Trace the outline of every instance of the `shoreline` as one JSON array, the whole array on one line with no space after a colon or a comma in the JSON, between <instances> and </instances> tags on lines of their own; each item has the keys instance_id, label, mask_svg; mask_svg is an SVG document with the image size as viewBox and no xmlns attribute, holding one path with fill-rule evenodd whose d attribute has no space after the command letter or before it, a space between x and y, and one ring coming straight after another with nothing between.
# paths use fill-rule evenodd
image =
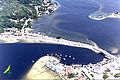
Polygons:
<instances>
[{"instance_id":1,"label":"shoreline","mask_svg":"<svg viewBox=\"0 0 120 80\"><path fill-rule=\"evenodd\" d=\"M49 60L53 58L53 59L57 59L53 57L49 57L45 56L43 57L42 57L34 64L30 70L31 71L28 71L27 75L24 76L23 79L53 79L51 80L55 79L59 79L60 78L56 75L58 74L56 74L50 70L46 67L44 67L44 66Z\"/></svg>"},{"instance_id":2,"label":"shoreline","mask_svg":"<svg viewBox=\"0 0 120 80\"><path fill-rule=\"evenodd\" d=\"M41 43L41 42L44 43L58 44L63 45L75 47L86 48L91 50L97 53L102 53L106 56L104 57L111 58L115 58L114 56L109 53L105 50L102 50L104 49L98 47L97 44L94 43L93 45L79 42L72 41L64 39L63 39L60 37L58 37L58 39L54 37L50 37L39 32L40 33L35 33L31 31L34 29L30 28L26 28L25 26L29 24L27 24L30 20L30 22L34 22L32 21L35 20L30 18L26 20L24 26L23 24L23 28L20 30L19 30L16 28L11 28L5 29L6 31L0 34L0 40L6 43L16 43L20 41L26 42ZM57 10L60 6L60 4L56 1L55 0L55 4L53 0L50 2L47 1L47 3L43 1L42 5L45 6L47 6L48 9L44 11L40 12L41 13L43 14L41 15L39 15L39 8L42 6L34 6L38 16L40 17L41 16L45 14L49 14L52 12L50 11L49 13L49 9L53 11L53 12ZM49 4L52 3L52 6ZM9 31L11 32L7 32L7 31ZM118 14L120 13L115 13Z\"/></svg>"},{"instance_id":3,"label":"shoreline","mask_svg":"<svg viewBox=\"0 0 120 80\"><path fill-rule=\"evenodd\" d=\"M69 65L71 66L65 65L60 63L59 59L49 56L45 56L46 58L43 57L34 64L28 75L29 78L30 76L30 79L35 79L31 77L35 77L39 79L41 76L42 80L44 75L48 77L48 79L53 79L55 75L55 79L61 78L64 79L69 80L68 77L69 73L75 72L77 76L77 79L79 76L80 78L83 73L85 75L81 77L84 77L86 80L86 77L90 79L91 80L99 78L103 79L102 78L104 74L105 70L110 70L109 75L110 76L114 77L113 74L115 75L118 70L116 69L120 69L119 62L120 59L119 59L111 54L105 50L101 48L96 44L91 45L86 43L78 42L73 41L64 39L60 37L60 36L56 38L57 37L50 37L46 35L40 33L36 33L32 32L32 28L25 28L25 27L29 21L33 22L34 19L30 19L30 17L25 23L22 29L23 30L15 30L15 32L11 28L7 29L12 31L8 32L5 32L0 34L0 41L4 43L40 43L51 44L55 44L69 46L83 48L89 49L99 54L99 53L103 53L105 55L105 59L107 60L104 60L98 63L94 64L89 63L91 64L81 66L80 64L76 65L78 64ZM111 14L111 16L109 14L109 17L115 17L117 15ZM99 20L106 19L104 18L93 18ZM35 6L35 9L38 10L38 8L41 6ZM69 72L64 73L64 68L66 72L67 71ZM37 12L37 13L40 18L39 12ZM59 73L59 77L56 77L57 74L58 75ZM69 71L67 69L69 68L70 69L72 69ZM36 77L36 74L40 74L42 74L41 75L37 75ZM90 75L93 74L94 74L94 77ZM115 70L116 72L112 71ZM78 72L79 74L79 75L77 74ZM69 67L68 68L67 68L65 67ZM55 73L50 73L53 72ZM40 73L45 73L43 74ZM41 60L42 58L42 62ZM77 66L77 70L76 68ZM80 67L80 71L79 69ZM47 72L46 70L47 68ZM47 12L46 13L47 15ZM46 68L43 68L44 67ZM34 71L31 71L32 70ZM44 78L45 80L45 77Z\"/></svg>"},{"instance_id":4,"label":"shoreline","mask_svg":"<svg viewBox=\"0 0 120 80\"><path fill-rule=\"evenodd\" d=\"M55 79L56 77L57 76L57 80L58 79L68 80L72 80L76 79L77 80L82 80L80 79L85 80L87 79L92 80L96 80L100 79L103 80L104 78L102 77L106 74L105 73L109 76L106 78L111 79L120 79L114 76L119 73L120 69L120 64L119 66L120 62L117 60L120 60L120 58L118 59L102 59L104 60L100 62L95 64L91 64L91 63L87 65L76 64L68 65L63 64L59 61L62 60L58 58L53 56L47 56L49 55L45 56L44 56L39 59L34 63L32 67L29 71L25 76L25 79L40 79L44 78L40 75L45 74L44 79L50 79L50 76L56 75L55 77L52 77L52 79ZM71 73L77 76L69 77L69 74L71 74ZM46 74L49 74L49 71L53 72L49 75ZM47 70L50 70L44 73L43 72ZM108 71L109 70L111 71Z\"/></svg>"},{"instance_id":5,"label":"shoreline","mask_svg":"<svg viewBox=\"0 0 120 80\"><path fill-rule=\"evenodd\" d=\"M120 11L117 11L117 12L112 12L112 13L104 13L103 11L102 14L100 14L101 13L101 10L103 7L99 2L96 1L92 1L99 5L99 7L98 10L93 13L89 14L89 16L88 16L91 19L100 21L99 20L103 20L108 18L113 18L114 19L115 18L115 19L120 19ZM97 15L97 13L101 15ZM98 12L96 13L96 12Z\"/></svg>"},{"instance_id":6,"label":"shoreline","mask_svg":"<svg viewBox=\"0 0 120 80\"><path fill-rule=\"evenodd\" d=\"M11 32L7 32L1 33L0 37L0 41L1 40L7 43L18 43L20 40L23 41L24 44L24 41L30 43L41 43L54 44L58 44L67 46L76 47L89 49L93 51L95 51L93 52L100 54L98 53L102 53L106 56L104 57L111 58L115 58L115 57L106 51L98 47L97 44L94 43L94 45L92 45L84 43L72 41L61 38L58 39L54 37L50 37L46 35L44 35L40 33L32 33L34 32L28 33L30 32L25 30L27 29L25 27L25 29L21 31L26 31L26 32L21 33L21 36L18 36L14 35L15 33L14 34ZM27 28L28 29L31 31L32 29L31 28Z\"/></svg>"},{"instance_id":7,"label":"shoreline","mask_svg":"<svg viewBox=\"0 0 120 80\"><path fill-rule=\"evenodd\" d=\"M38 17L37 18L41 17L42 16L47 15L52 13L61 7L61 5L59 4L60 3L55 0L51 0L51 3L54 5L51 7L49 6L47 6L48 9L50 7L50 10L52 10L52 12L49 12L49 9L47 10L43 10L45 11L38 10L42 7L46 7L46 5L50 4L49 3L45 5L42 5L45 3L43 2L41 6L34 6L35 9ZM23 30L28 24L28 22L34 23L32 22L36 19L28 18L25 22L22 28ZM32 26L31 27L32 29Z\"/></svg>"},{"instance_id":8,"label":"shoreline","mask_svg":"<svg viewBox=\"0 0 120 80\"><path fill-rule=\"evenodd\" d=\"M109 18L111 18L120 19L120 12L115 12L113 13L109 13L105 15L103 14L104 15L94 16L89 15L88 17L91 19L96 20L103 20Z\"/></svg>"}]
</instances>

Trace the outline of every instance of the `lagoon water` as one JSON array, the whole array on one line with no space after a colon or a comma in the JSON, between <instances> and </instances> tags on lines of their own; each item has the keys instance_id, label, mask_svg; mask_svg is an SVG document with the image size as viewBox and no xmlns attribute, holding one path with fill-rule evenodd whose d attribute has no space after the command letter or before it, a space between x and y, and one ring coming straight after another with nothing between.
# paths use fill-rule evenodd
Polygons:
<instances>
[{"instance_id":1,"label":"lagoon water","mask_svg":"<svg viewBox=\"0 0 120 80\"><path fill-rule=\"evenodd\" d=\"M102 61L104 57L103 55L94 53L93 51L86 49L71 47L59 45L47 44L25 44L18 43L14 44L0 44L0 70L1 68L0 73L0 79L4 80L12 78L13 79L21 79L26 74L29 69L30 71L30 69L34 63L32 61L36 62L39 58L48 54L51 55L56 56L56 54L60 56L61 56L61 63L68 64L68 65L73 64L83 64L96 63ZM6 69L8 65L11 65L11 71L10 69L11 74L3 74L4 70ZM65 57L65 61L64 59Z\"/></svg>"}]
</instances>

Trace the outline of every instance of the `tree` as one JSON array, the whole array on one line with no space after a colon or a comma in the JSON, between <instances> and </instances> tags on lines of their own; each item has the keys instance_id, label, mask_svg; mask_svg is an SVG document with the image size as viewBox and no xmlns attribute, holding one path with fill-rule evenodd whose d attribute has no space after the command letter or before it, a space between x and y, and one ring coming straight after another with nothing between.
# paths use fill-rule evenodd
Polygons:
<instances>
[{"instance_id":1,"label":"tree","mask_svg":"<svg viewBox=\"0 0 120 80\"><path fill-rule=\"evenodd\" d=\"M89 74L93 77L95 76L93 74Z\"/></svg>"},{"instance_id":2,"label":"tree","mask_svg":"<svg viewBox=\"0 0 120 80\"><path fill-rule=\"evenodd\" d=\"M31 28L32 24L32 22L30 21L27 22L27 27Z\"/></svg>"},{"instance_id":3,"label":"tree","mask_svg":"<svg viewBox=\"0 0 120 80\"><path fill-rule=\"evenodd\" d=\"M109 76L108 77L107 73L104 73L103 75L103 79L106 80Z\"/></svg>"},{"instance_id":4,"label":"tree","mask_svg":"<svg viewBox=\"0 0 120 80\"><path fill-rule=\"evenodd\" d=\"M68 73L68 78L74 78L75 76L75 74L74 73L70 73L69 75Z\"/></svg>"},{"instance_id":5,"label":"tree","mask_svg":"<svg viewBox=\"0 0 120 80\"><path fill-rule=\"evenodd\" d=\"M120 73L117 73L113 76L116 78L120 77Z\"/></svg>"},{"instance_id":6,"label":"tree","mask_svg":"<svg viewBox=\"0 0 120 80\"><path fill-rule=\"evenodd\" d=\"M0 33L3 33L4 31L4 29L2 28L0 28Z\"/></svg>"}]
</instances>

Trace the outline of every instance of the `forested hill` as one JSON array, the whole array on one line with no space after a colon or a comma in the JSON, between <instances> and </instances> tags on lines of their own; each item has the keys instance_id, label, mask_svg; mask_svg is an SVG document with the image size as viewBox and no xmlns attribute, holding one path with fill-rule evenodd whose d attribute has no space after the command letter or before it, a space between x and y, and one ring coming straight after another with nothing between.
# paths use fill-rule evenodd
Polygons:
<instances>
[{"instance_id":1,"label":"forested hill","mask_svg":"<svg viewBox=\"0 0 120 80\"><path fill-rule=\"evenodd\" d=\"M8 27L12 28L10 27L15 27L21 29L27 19L30 18L32 19L37 18L38 14L37 16L37 13L35 9L35 6L41 6L42 2L42 0L0 0L0 30L2 30L4 28Z\"/></svg>"},{"instance_id":2,"label":"forested hill","mask_svg":"<svg viewBox=\"0 0 120 80\"><path fill-rule=\"evenodd\" d=\"M22 4L29 4L40 5L42 2L42 0L16 0L18 1Z\"/></svg>"}]
</instances>

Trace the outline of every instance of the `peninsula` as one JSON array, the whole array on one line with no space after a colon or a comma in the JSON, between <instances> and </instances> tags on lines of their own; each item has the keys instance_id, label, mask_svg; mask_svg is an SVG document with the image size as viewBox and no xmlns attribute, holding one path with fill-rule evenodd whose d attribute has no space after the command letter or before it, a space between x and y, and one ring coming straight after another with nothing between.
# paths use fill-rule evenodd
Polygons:
<instances>
[{"instance_id":1,"label":"peninsula","mask_svg":"<svg viewBox=\"0 0 120 80\"><path fill-rule=\"evenodd\" d=\"M89 18L96 20L103 20L109 18L113 18L120 19L120 12L115 12L113 13L107 13L99 15L89 15Z\"/></svg>"},{"instance_id":2,"label":"peninsula","mask_svg":"<svg viewBox=\"0 0 120 80\"><path fill-rule=\"evenodd\" d=\"M32 67L29 71L24 78L25 79L49 79L66 80L101 80L112 79L116 80L115 79L119 80L120 78L120 61L119 63L120 58L112 59L106 59L108 58L102 59L104 60L100 62L95 64L91 64L91 63L87 65L74 64L72 65L67 65L60 63L60 59L56 57L52 56L44 56L40 58ZM45 76L42 76L43 75Z\"/></svg>"}]
</instances>

